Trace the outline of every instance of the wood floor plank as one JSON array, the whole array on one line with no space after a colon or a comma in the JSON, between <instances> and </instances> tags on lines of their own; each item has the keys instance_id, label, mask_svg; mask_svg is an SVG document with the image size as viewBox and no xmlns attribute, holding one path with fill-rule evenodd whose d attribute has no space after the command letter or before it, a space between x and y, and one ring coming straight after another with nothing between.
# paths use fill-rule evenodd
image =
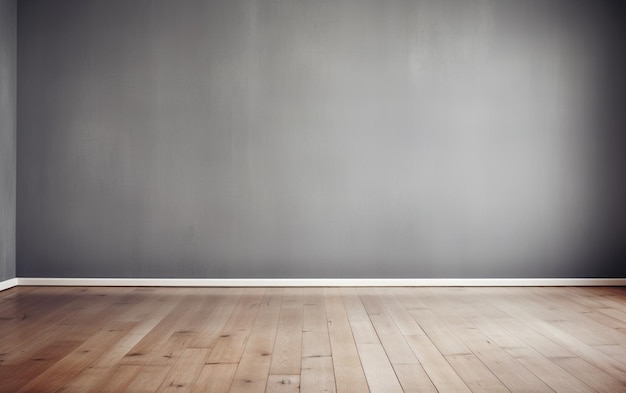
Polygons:
<instances>
[{"instance_id":1,"label":"wood floor plank","mask_svg":"<svg viewBox=\"0 0 626 393\"><path fill-rule=\"evenodd\" d=\"M616 378L620 380L626 380L626 367L620 362L586 344L574 335L567 333L545 320L546 316L543 310L535 310L535 306L531 304L517 303L509 299L498 299L498 306L508 308L518 315L519 321L560 345L585 361L595 365ZM557 320L560 318L558 313L554 312L549 320Z\"/></svg>"},{"instance_id":2,"label":"wood floor plank","mask_svg":"<svg viewBox=\"0 0 626 393\"><path fill-rule=\"evenodd\" d=\"M118 365L111 368L104 369L100 367L87 368L74 379L57 391L59 393L67 393L74 392L78 393L93 392L108 392L112 393L124 391L128 385L139 373L142 366L136 365Z\"/></svg>"},{"instance_id":3,"label":"wood floor plank","mask_svg":"<svg viewBox=\"0 0 626 393\"><path fill-rule=\"evenodd\" d=\"M467 319L462 316L460 311L466 307L463 299L459 299L453 307L444 307L441 303L441 289L434 289L432 293L434 297L424 301L425 305L430 305L438 317L445 321L451 329L471 351L508 389L514 392L538 392L551 391L552 389L516 359L511 356L506 350L495 343L484 333L478 329Z\"/></svg>"},{"instance_id":4,"label":"wood floor plank","mask_svg":"<svg viewBox=\"0 0 626 393\"><path fill-rule=\"evenodd\" d=\"M378 335L366 310L359 296L354 288L342 288L340 290L344 304L355 342L359 344L371 344L380 342Z\"/></svg>"},{"instance_id":5,"label":"wood floor plank","mask_svg":"<svg viewBox=\"0 0 626 393\"><path fill-rule=\"evenodd\" d=\"M495 375L503 382L508 389L514 392L539 392L552 391L549 387L519 362L510 355L505 349L500 347L494 343L478 329L469 328L458 331L459 336L463 336L463 341L475 356L479 358L489 369Z\"/></svg>"},{"instance_id":6,"label":"wood floor plank","mask_svg":"<svg viewBox=\"0 0 626 393\"><path fill-rule=\"evenodd\" d=\"M575 301L571 297L567 297L559 291L551 291L550 296L553 305L559 309L560 319L552 322L554 324L564 331L572 333L582 341L589 345L608 345L622 342L625 337L620 331L599 321L592 309ZM536 303L542 301L545 297L538 294L534 294L529 297ZM625 327L619 323L618 327ZM610 318L608 319L613 322Z\"/></svg>"},{"instance_id":7,"label":"wood floor plank","mask_svg":"<svg viewBox=\"0 0 626 393\"><path fill-rule=\"evenodd\" d=\"M266 389L265 393L300 393L300 371L297 375L269 375Z\"/></svg>"},{"instance_id":8,"label":"wood floor plank","mask_svg":"<svg viewBox=\"0 0 626 393\"><path fill-rule=\"evenodd\" d=\"M425 333L419 324L414 319L401 301L396 295L398 293L396 288L377 288L376 291L382 303L389 314L392 318L402 335L425 335Z\"/></svg>"},{"instance_id":9,"label":"wood floor plank","mask_svg":"<svg viewBox=\"0 0 626 393\"><path fill-rule=\"evenodd\" d=\"M471 351L463 341L457 337L443 321L429 309L421 309L417 310L411 310L410 312L413 317L426 333L428 336L443 355L452 355L471 354Z\"/></svg>"},{"instance_id":10,"label":"wood floor plank","mask_svg":"<svg viewBox=\"0 0 626 393\"><path fill-rule=\"evenodd\" d=\"M254 322L256 318L265 290L261 288L246 289L233 310L231 315L221 332L206 360L209 363L227 363L240 361L241 357Z\"/></svg>"},{"instance_id":11,"label":"wood floor plank","mask_svg":"<svg viewBox=\"0 0 626 393\"><path fill-rule=\"evenodd\" d=\"M234 378L230 391L232 393L263 393L266 388L272 358L272 354L275 344L277 328L281 309L283 288L275 288L267 291L259 306L259 310L253 326L251 330L250 336L242 356Z\"/></svg>"},{"instance_id":12,"label":"wood floor plank","mask_svg":"<svg viewBox=\"0 0 626 393\"><path fill-rule=\"evenodd\" d=\"M12 307L0 317L0 343L1 353L6 353L24 344L29 338L41 333L42 327L49 327L57 324L81 304L87 304L91 299L82 296L82 293L77 293L71 288L47 288L42 291L36 291L17 299L14 304L19 304L19 307Z\"/></svg>"},{"instance_id":13,"label":"wood floor plank","mask_svg":"<svg viewBox=\"0 0 626 393\"><path fill-rule=\"evenodd\" d=\"M193 338L194 331L189 329L188 324L194 317L201 306L201 301L192 295L182 296L178 303L174 303L174 307L169 312L167 308L162 312L167 312L166 316L139 342L128 352L123 361L126 364L141 364L160 365L173 364L184 349L182 343Z\"/></svg>"},{"instance_id":14,"label":"wood floor plank","mask_svg":"<svg viewBox=\"0 0 626 393\"><path fill-rule=\"evenodd\" d=\"M91 391L99 393L115 393L125 391L129 385L140 372L143 366L133 365L119 365L114 367L105 379L104 383L101 382L100 386L96 387Z\"/></svg>"},{"instance_id":15,"label":"wood floor plank","mask_svg":"<svg viewBox=\"0 0 626 393\"><path fill-rule=\"evenodd\" d=\"M59 323L60 325L81 326L85 326L109 320L113 315L117 315L123 306L136 302L140 295L132 293L134 288L124 288L120 291L113 288L103 287L105 288L98 288L98 291L89 295L85 302L78 307L73 308L71 313L68 313ZM81 297L86 297L86 294L82 294Z\"/></svg>"},{"instance_id":16,"label":"wood floor plank","mask_svg":"<svg viewBox=\"0 0 626 393\"><path fill-rule=\"evenodd\" d=\"M136 322L133 328L92 364L95 367L110 367L119 363L124 363L126 359L123 358L134 350L143 339L178 305L178 298L174 298L173 301L165 300L160 300L159 297L151 297L135 306L131 306L126 313L121 313L116 320L123 321ZM133 317L138 314L141 315L141 318ZM150 350L150 346L146 346L147 349Z\"/></svg>"},{"instance_id":17,"label":"wood floor plank","mask_svg":"<svg viewBox=\"0 0 626 393\"><path fill-rule=\"evenodd\" d=\"M499 315L494 322L478 311L476 307L471 307L465 312L472 317L472 321L476 327L492 340L503 348L512 356L545 383L556 391L577 392L589 392L594 391L573 375L560 368L548 358L555 357L566 357L575 356L571 352L540 334L526 327L511 317L503 318ZM515 337L511 338L514 333Z\"/></svg>"},{"instance_id":18,"label":"wood floor plank","mask_svg":"<svg viewBox=\"0 0 626 393\"><path fill-rule=\"evenodd\" d=\"M450 304L441 303L441 296L435 295L430 291L430 288L426 288L426 296L422 296L422 301L423 307L409 310L410 314L437 347L443 355L454 355L471 354L471 351L465 343L451 329L459 324L466 326L466 321L450 312ZM433 312L441 309L447 312L439 313Z\"/></svg>"},{"instance_id":19,"label":"wood floor plank","mask_svg":"<svg viewBox=\"0 0 626 393\"><path fill-rule=\"evenodd\" d=\"M270 370L270 374L275 375L292 375L299 374L301 369L303 317L303 306L304 302L299 290L288 288L285 292L281 305L275 342L272 354L272 358Z\"/></svg>"},{"instance_id":20,"label":"wood floor plank","mask_svg":"<svg viewBox=\"0 0 626 393\"><path fill-rule=\"evenodd\" d=\"M405 393L435 393L438 391L423 368L421 364L397 364L392 366Z\"/></svg>"},{"instance_id":21,"label":"wood floor plank","mask_svg":"<svg viewBox=\"0 0 626 393\"><path fill-rule=\"evenodd\" d=\"M153 393L160 387L172 366L153 366L150 365L146 366L140 366L140 371L130 382L124 391L127 393Z\"/></svg>"},{"instance_id":22,"label":"wood floor plank","mask_svg":"<svg viewBox=\"0 0 626 393\"><path fill-rule=\"evenodd\" d=\"M475 392L493 392L502 393L510 391L482 362L479 358L472 354L465 355L450 355L444 356L470 389Z\"/></svg>"},{"instance_id":23,"label":"wood floor plank","mask_svg":"<svg viewBox=\"0 0 626 393\"><path fill-rule=\"evenodd\" d=\"M608 307L611 307L626 313L626 287L611 287L607 288L592 288L591 293L596 293L598 298L600 298L603 304L604 304ZM585 292L582 296L586 296L588 292Z\"/></svg>"},{"instance_id":24,"label":"wood floor plank","mask_svg":"<svg viewBox=\"0 0 626 393\"><path fill-rule=\"evenodd\" d=\"M478 311L474 306L466 311L467 315L471 315L473 324L487 336L504 349L536 376L549 386L556 391L573 392L594 392L591 388L571 374L559 367L550 360L551 357L570 357L575 355L561 346L529 328L510 317L503 318L500 316L493 321ZM515 337L511 337L514 333Z\"/></svg>"},{"instance_id":25,"label":"wood floor plank","mask_svg":"<svg viewBox=\"0 0 626 393\"><path fill-rule=\"evenodd\" d=\"M371 393L402 393L403 390L396 376L389 359L386 355L382 345L378 344L360 344L357 346L369 388Z\"/></svg>"},{"instance_id":26,"label":"wood floor plank","mask_svg":"<svg viewBox=\"0 0 626 393\"><path fill-rule=\"evenodd\" d=\"M119 325L114 329L104 329L83 343L62 359L57 362L41 374L22 387L18 392L39 392L59 389L76 376L88 365L103 353L126 333L130 326Z\"/></svg>"},{"instance_id":27,"label":"wood floor plank","mask_svg":"<svg viewBox=\"0 0 626 393\"><path fill-rule=\"evenodd\" d=\"M524 349L528 347L532 348L546 357L570 357L575 355L559 344L527 326L518 319L514 317L515 313L494 313L493 311L499 309L491 304L492 298L479 296L480 301L473 304L460 314L471 320L474 325L493 341L501 347L506 349L517 348ZM488 317L490 313L493 317Z\"/></svg>"},{"instance_id":28,"label":"wood floor plank","mask_svg":"<svg viewBox=\"0 0 626 393\"><path fill-rule=\"evenodd\" d=\"M42 352L44 348L52 342L60 341L65 339L73 327L65 325L54 325L49 328L44 330L41 334L36 335L26 342L6 352L0 354L0 361L3 366L8 366L17 365L27 361L33 357L37 357L36 354Z\"/></svg>"},{"instance_id":29,"label":"wood floor plank","mask_svg":"<svg viewBox=\"0 0 626 393\"><path fill-rule=\"evenodd\" d=\"M213 348L214 344L219 338L220 332L228 321L233 311L240 300L240 296L244 293L244 289L240 288L228 288L222 291L222 295L215 298L213 302L214 308L207 318L207 322L203 325L195 339L190 344L191 347L206 348Z\"/></svg>"},{"instance_id":30,"label":"wood floor plank","mask_svg":"<svg viewBox=\"0 0 626 393\"><path fill-rule=\"evenodd\" d=\"M494 322L505 331L513 335L525 345L506 346L508 348L528 346L536 350L546 357L572 357L574 354L561 345L550 339L544 335L536 331L521 323L518 320L511 318L499 319ZM486 332L491 338L490 332ZM502 330L500 334L504 334Z\"/></svg>"},{"instance_id":31,"label":"wood floor plank","mask_svg":"<svg viewBox=\"0 0 626 393\"><path fill-rule=\"evenodd\" d=\"M49 305L61 301L65 302L64 306L69 307L71 303L79 301L80 297L74 296L77 288L65 287L49 287L45 288L33 287L15 287L7 291L0 292L0 293L9 292L11 293L4 297L0 303L0 319L4 326L13 319L18 320L25 320L24 316L32 315L32 309L43 309ZM50 313L56 309L49 309Z\"/></svg>"},{"instance_id":32,"label":"wood floor plank","mask_svg":"<svg viewBox=\"0 0 626 393\"><path fill-rule=\"evenodd\" d=\"M332 364L337 393L359 393L368 391L368 387L354 340L349 322L341 295L338 289L334 288L329 288L324 290L324 296L328 321L331 346L332 358L318 358L325 359L322 365L326 368L329 363ZM305 388L304 367L304 360L308 359L312 360L311 364L318 365L314 360L315 358L304 358L303 363L302 387Z\"/></svg>"},{"instance_id":33,"label":"wood floor plank","mask_svg":"<svg viewBox=\"0 0 626 393\"><path fill-rule=\"evenodd\" d=\"M9 392L16 392L23 386L43 373L82 344L82 342L76 340L62 339L44 346L29 358L18 364L14 365L0 365L0 381L2 381L2 388Z\"/></svg>"},{"instance_id":34,"label":"wood floor plank","mask_svg":"<svg viewBox=\"0 0 626 393\"><path fill-rule=\"evenodd\" d=\"M384 348L388 358L394 364L412 364L417 363L417 359L396 324L393 318L389 313L375 290L371 288L360 288L357 292L361 299L369 316L370 320L376 331L379 340Z\"/></svg>"},{"instance_id":35,"label":"wood floor plank","mask_svg":"<svg viewBox=\"0 0 626 393\"><path fill-rule=\"evenodd\" d=\"M327 356L322 357L307 357L302 360L302 365L300 389L300 393L312 393L327 392L332 393L340 391L336 389L335 376L333 372L333 361L331 357ZM363 392L367 392L367 390L360 390Z\"/></svg>"},{"instance_id":36,"label":"wood floor plank","mask_svg":"<svg viewBox=\"0 0 626 393\"><path fill-rule=\"evenodd\" d=\"M331 356L330 340L328 329L328 324L322 288L306 288L303 292L304 301L303 308L302 327L303 331L302 336L302 357L321 356Z\"/></svg>"},{"instance_id":37,"label":"wood floor plank","mask_svg":"<svg viewBox=\"0 0 626 393\"><path fill-rule=\"evenodd\" d=\"M571 373L598 392L604 392L609 393L622 392L626 391L626 380L620 380L608 374L601 369L576 356L572 358L559 358L552 360L558 365Z\"/></svg>"},{"instance_id":38,"label":"wood floor plank","mask_svg":"<svg viewBox=\"0 0 626 393\"><path fill-rule=\"evenodd\" d=\"M157 392L159 393L176 392L185 393L190 392L193 387L192 384L199 374L202 368L204 359L207 355L209 349L201 348L186 348L183 352L179 359L170 370Z\"/></svg>"},{"instance_id":39,"label":"wood floor plank","mask_svg":"<svg viewBox=\"0 0 626 393\"><path fill-rule=\"evenodd\" d=\"M427 336L419 335L406 337L412 349L426 372L437 389L441 392L472 392L469 388L452 367L437 348Z\"/></svg>"},{"instance_id":40,"label":"wood floor plank","mask_svg":"<svg viewBox=\"0 0 626 393\"><path fill-rule=\"evenodd\" d=\"M198 377L195 381L192 388L191 393L204 393L208 392L215 393L227 393L231 386L237 367L238 363L222 363L206 364L205 362Z\"/></svg>"},{"instance_id":41,"label":"wood floor plank","mask_svg":"<svg viewBox=\"0 0 626 393\"><path fill-rule=\"evenodd\" d=\"M533 349L527 348L512 348L507 350L510 354L554 390L558 392L573 392L590 393L594 391L593 389L577 378L576 374L573 374L565 370L552 361Z\"/></svg>"},{"instance_id":42,"label":"wood floor plank","mask_svg":"<svg viewBox=\"0 0 626 393\"><path fill-rule=\"evenodd\" d=\"M594 346L593 349L597 350L626 365L626 341L623 345L617 344L601 346Z\"/></svg>"},{"instance_id":43,"label":"wood floor plank","mask_svg":"<svg viewBox=\"0 0 626 393\"><path fill-rule=\"evenodd\" d=\"M480 287L472 288L195 288L17 287L0 293L0 391L15 392L208 392L217 393L234 392L281 393L330 391L335 393L400 392L626 392L626 290L619 288Z\"/></svg>"}]
</instances>

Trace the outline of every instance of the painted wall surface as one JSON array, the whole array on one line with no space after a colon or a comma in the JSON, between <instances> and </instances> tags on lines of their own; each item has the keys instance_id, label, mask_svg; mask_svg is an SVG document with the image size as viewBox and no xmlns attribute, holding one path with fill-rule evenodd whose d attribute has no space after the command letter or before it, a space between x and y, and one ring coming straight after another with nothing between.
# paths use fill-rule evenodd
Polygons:
<instances>
[{"instance_id":1,"label":"painted wall surface","mask_svg":"<svg viewBox=\"0 0 626 393\"><path fill-rule=\"evenodd\" d=\"M17 9L15 0L0 0L0 281L16 277L15 253L16 235L16 101L17 32Z\"/></svg>"},{"instance_id":2,"label":"painted wall surface","mask_svg":"<svg viewBox=\"0 0 626 393\"><path fill-rule=\"evenodd\" d=\"M617 101L623 94L624 46L620 40L624 13L618 1L425 0L288 0L170 1L30 0L19 2L18 276L50 277L585 277L626 275L625 265L614 262L622 249L624 215L618 199L624 143L618 132L624 121Z\"/></svg>"}]
</instances>

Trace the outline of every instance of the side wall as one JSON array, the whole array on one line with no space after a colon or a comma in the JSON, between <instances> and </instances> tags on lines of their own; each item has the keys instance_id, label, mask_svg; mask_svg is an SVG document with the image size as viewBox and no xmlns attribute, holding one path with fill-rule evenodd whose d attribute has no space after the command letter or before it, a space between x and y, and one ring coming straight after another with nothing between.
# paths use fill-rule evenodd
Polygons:
<instances>
[{"instance_id":1,"label":"side wall","mask_svg":"<svg viewBox=\"0 0 626 393\"><path fill-rule=\"evenodd\" d=\"M623 12L616 1L420 0L363 1L259 0L200 1L32 0L19 2L18 276L28 277L408 277L626 277L626 265L619 260L624 243L620 175L607 156L620 165L626 149L619 133L624 115L613 101L623 95L624 47L620 37Z\"/></svg>"},{"instance_id":2,"label":"side wall","mask_svg":"<svg viewBox=\"0 0 626 393\"><path fill-rule=\"evenodd\" d=\"M0 0L0 282L9 279L16 277L16 260L15 256L16 232L16 121L17 43L17 9L15 0Z\"/></svg>"}]
</instances>

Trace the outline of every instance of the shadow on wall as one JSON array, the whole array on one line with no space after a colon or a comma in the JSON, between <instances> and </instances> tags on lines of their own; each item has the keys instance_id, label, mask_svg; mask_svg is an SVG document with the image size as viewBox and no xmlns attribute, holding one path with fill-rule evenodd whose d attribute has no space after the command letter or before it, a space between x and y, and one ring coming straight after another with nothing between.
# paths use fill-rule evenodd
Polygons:
<instances>
[{"instance_id":1,"label":"shadow on wall","mask_svg":"<svg viewBox=\"0 0 626 393\"><path fill-rule=\"evenodd\" d=\"M617 1L610 3L610 8L606 10L608 17L607 29L608 33L602 44L605 55L603 58L602 67L598 73L600 82L594 96L595 120L599 126L594 131L597 162L596 167L597 171L594 175L600 198L599 202L600 220L596 234L596 246L587 263L596 264L603 275L615 274L620 277L626 277L626 196L626 183L623 178L626 167L626 120L624 110L626 99L626 51L617 49L623 44L621 37L626 36L626 27L623 22L626 15L626 3Z\"/></svg>"}]
</instances>

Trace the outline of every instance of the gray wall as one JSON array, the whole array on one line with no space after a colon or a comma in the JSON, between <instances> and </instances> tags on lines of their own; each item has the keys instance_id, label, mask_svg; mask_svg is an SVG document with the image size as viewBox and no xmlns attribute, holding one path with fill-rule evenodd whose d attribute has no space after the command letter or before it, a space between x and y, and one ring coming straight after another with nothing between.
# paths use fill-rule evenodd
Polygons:
<instances>
[{"instance_id":1,"label":"gray wall","mask_svg":"<svg viewBox=\"0 0 626 393\"><path fill-rule=\"evenodd\" d=\"M15 251L16 235L16 88L17 75L16 73L17 59L16 47L17 43L17 9L15 0L0 0L0 281L16 277Z\"/></svg>"},{"instance_id":2,"label":"gray wall","mask_svg":"<svg viewBox=\"0 0 626 393\"><path fill-rule=\"evenodd\" d=\"M615 262L622 249L624 215L611 191L620 175L606 160L608 149L618 161L625 149L617 131L623 124L618 107L608 103L622 93L624 45L618 39L624 14L618 1L408 0L281 0L177 1L25 0L19 2L18 276L76 277L565 277L626 275L624 264Z\"/></svg>"}]
</instances>

